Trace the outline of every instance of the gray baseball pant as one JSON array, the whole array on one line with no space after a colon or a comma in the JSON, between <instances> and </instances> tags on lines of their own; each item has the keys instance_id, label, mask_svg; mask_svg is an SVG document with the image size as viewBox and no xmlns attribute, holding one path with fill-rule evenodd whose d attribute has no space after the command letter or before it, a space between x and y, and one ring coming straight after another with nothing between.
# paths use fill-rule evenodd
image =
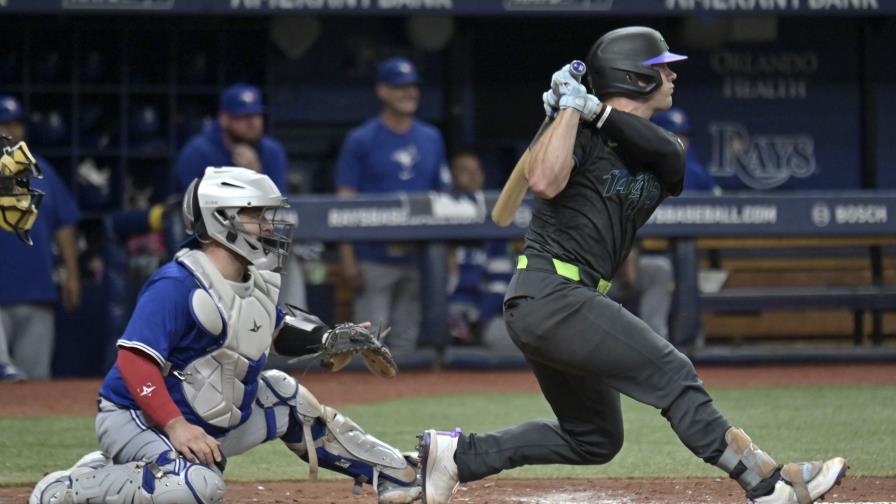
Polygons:
<instances>
[{"instance_id":1,"label":"gray baseball pant","mask_svg":"<svg viewBox=\"0 0 896 504\"><path fill-rule=\"evenodd\" d=\"M506 293L504 318L511 337L530 363L542 391L556 416L556 420L534 420L496 432L461 435L454 457L460 481L474 481L503 470L530 464L560 464L583 465L608 463L618 452L623 444L623 426L619 393L659 409L685 446L707 463L715 463L725 449L724 435L730 425L716 409L688 359L636 317L614 301L590 288L547 271L517 270Z\"/></svg>"},{"instance_id":2,"label":"gray baseball pant","mask_svg":"<svg viewBox=\"0 0 896 504\"><path fill-rule=\"evenodd\" d=\"M386 343L394 355L408 353L416 349L422 314L420 279L420 272L417 263L405 265L390 265L362 260L359 264L365 287L356 295L354 306L354 318L356 322L371 321L374 328L391 326L392 330L386 338Z\"/></svg>"},{"instance_id":3,"label":"gray baseball pant","mask_svg":"<svg viewBox=\"0 0 896 504\"><path fill-rule=\"evenodd\" d=\"M19 368L30 379L43 380L51 378L51 367L55 342L55 314L53 306L48 304L14 304L0 307L0 321L7 339L8 350L13 364Z\"/></svg>"}]
</instances>

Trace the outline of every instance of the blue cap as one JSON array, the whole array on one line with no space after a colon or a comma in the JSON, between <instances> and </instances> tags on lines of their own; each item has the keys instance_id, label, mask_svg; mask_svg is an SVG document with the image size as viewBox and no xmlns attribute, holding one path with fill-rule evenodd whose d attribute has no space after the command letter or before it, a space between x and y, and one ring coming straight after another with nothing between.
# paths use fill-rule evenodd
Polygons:
<instances>
[{"instance_id":1,"label":"blue cap","mask_svg":"<svg viewBox=\"0 0 896 504\"><path fill-rule=\"evenodd\" d=\"M684 111L679 108L673 107L665 111L658 112L652 117L652 121L659 126L673 133L680 134L691 134L691 127L688 118Z\"/></svg>"},{"instance_id":2,"label":"blue cap","mask_svg":"<svg viewBox=\"0 0 896 504\"><path fill-rule=\"evenodd\" d=\"M23 114L23 110L19 101L11 96L5 95L0 97L0 123L4 123L21 119Z\"/></svg>"},{"instance_id":3,"label":"blue cap","mask_svg":"<svg viewBox=\"0 0 896 504\"><path fill-rule=\"evenodd\" d=\"M411 61L402 57L394 57L386 60L379 65L377 83L392 86L400 86L419 83L420 79L416 69Z\"/></svg>"},{"instance_id":4,"label":"blue cap","mask_svg":"<svg viewBox=\"0 0 896 504\"><path fill-rule=\"evenodd\" d=\"M261 113L264 111L264 105L262 99L262 95L257 87L247 84L240 83L234 84L225 89L221 95L219 105L219 111L227 113L234 116L242 116Z\"/></svg>"}]
</instances>

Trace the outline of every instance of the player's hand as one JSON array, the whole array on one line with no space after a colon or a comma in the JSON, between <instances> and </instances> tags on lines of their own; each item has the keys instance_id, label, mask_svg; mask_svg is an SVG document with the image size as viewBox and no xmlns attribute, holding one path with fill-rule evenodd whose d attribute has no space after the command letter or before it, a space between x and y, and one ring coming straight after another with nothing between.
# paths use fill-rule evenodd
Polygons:
<instances>
[{"instance_id":1,"label":"player's hand","mask_svg":"<svg viewBox=\"0 0 896 504\"><path fill-rule=\"evenodd\" d=\"M590 122L595 119L601 107L601 103L597 97L586 93L582 95L567 94L560 98L559 105L560 109L572 108L580 112L583 120ZM585 87L580 85L583 89Z\"/></svg>"},{"instance_id":2,"label":"player's hand","mask_svg":"<svg viewBox=\"0 0 896 504\"><path fill-rule=\"evenodd\" d=\"M552 119L556 116L559 110L559 99L552 90L547 90L543 95L543 104L546 116Z\"/></svg>"},{"instance_id":3,"label":"player's hand","mask_svg":"<svg viewBox=\"0 0 896 504\"><path fill-rule=\"evenodd\" d=\"M553 74L551 82L551 89L556 97L561 98L567 95L581 96L587 94L587 89L579 81L580 78L572 75L570 65L568 64Z\"/></svg>"},{"instance_id":4,"label":"player's hand","mask_svg":"<svg viewBox=\"0 0 896 504\"><path fill-rule=\"evenodd\" d=\"M75 275L67 275L65 281L62 286L61 295L63 306L67 311L71 312L76 310L79 308L81 301L81 288L79 278Z\"/></svg>"},{"instance_id":5,"label":"player's hand","mask_svg":"<svg viewBox=\"0 0 896 504\"><path fill-rule=\"evenodd\" d=\"M255 148L248 144L240 142L233 145L231 154L232 156L232 160L236 166L248 168L249 169L260 173L262 170L262 165Z\"/></svg>"},{"instance_id":6,"label":"player's hand","mask_svg":"<svg viewBox=\"0 0 896 504\"><path fill-rule=\"evenodd\" d=\"M175 449L188 460L210 466L222 460L222 455L220 449L220 442L208 434L200 427L190 423L181 415L169 422L164 428L165 432Z\"/></svg>"}]
</instances>

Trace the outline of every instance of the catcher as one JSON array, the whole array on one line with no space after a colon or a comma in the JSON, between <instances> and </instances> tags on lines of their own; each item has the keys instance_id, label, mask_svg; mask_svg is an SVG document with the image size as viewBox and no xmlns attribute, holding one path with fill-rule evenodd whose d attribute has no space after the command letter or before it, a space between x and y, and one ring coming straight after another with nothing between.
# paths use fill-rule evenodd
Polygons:
<instances>
[{"instance_id":1,"label":"catcher","mask_svg":"<svg viewBox=\"0 0 896 504\"><path fill-rule=\"evenodd\" d=\"M101 450L84 456L72 468L47 475L33 488L30 504L106 502L152 503L223 502L226 487L222 476L226 459L276 437L309 464L311 479L315 478L318 465L354 478L357 485L367 482L377 488L379 503L406 503L420 497L415 464L394 448L373 437L344 415L321 403L292 377L278 370L262 371L270 348L287 356L318 355L325 366L337 371L359 352L374 372L382 376L393 376L397 370L388 351L364 325L344 324L330 330L314 315L290 310L289 315L276 306L282 265L289 255L292 224L282 217L287 202L268 177L242 167L210 168L186 190L183 206L184 221L193 234L184 248L145 283L125 333L118 339L118 360L101 384L96 429Z\"/></svg>"}]
</instances>

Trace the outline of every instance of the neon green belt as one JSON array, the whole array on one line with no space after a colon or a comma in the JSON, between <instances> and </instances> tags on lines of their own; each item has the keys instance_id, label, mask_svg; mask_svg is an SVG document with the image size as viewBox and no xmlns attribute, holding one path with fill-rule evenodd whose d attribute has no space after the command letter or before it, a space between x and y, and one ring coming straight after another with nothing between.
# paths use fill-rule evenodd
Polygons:
<instances>
[{"instance_id":1,"label":"neon green belt","mask_svg":"<svg viewBox=\"0 0 896 504\"><path fill-rule=\"evenodd\" d=\"M576 282L582 282L580 271L577 265L569 263L552 258L552 260L556 273L563 277ZM596 289L601 294L605 294L610 290L612 283L600 277ZM518 257L517 269L526 269L528 265L528 258L523 254Z\"/></svg>"}]
</instances>

